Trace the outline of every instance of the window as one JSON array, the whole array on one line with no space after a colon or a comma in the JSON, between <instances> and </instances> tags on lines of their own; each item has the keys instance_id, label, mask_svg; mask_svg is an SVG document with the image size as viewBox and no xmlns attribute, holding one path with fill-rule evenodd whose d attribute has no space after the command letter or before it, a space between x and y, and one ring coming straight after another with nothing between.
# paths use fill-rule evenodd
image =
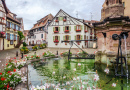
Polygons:
<instances>
[{"instance_id":1,"label":"window","mask_svg":"<svg viewBox=\"0 0 130 90\"><path fill-rule=\"evenodd\" d=\"M58 20L58 17L56 17L56 20Z\"/></svg>"},{"instance_id":2,"label":"window","mask_svg":"<svg viewBox=\"0 0 130 90\"><path fill-rule=\"evenodd\" d=\"M68 18L65 16L62 18L65 20Z\"/></svg>"},{"instance_id":3,"label":"window","mask_svg":"<svg viewBox=\"0 0 130 90\"><path fill-rule=\"evenodd\" d=\"M90 39L92 39L92 36L90 36Z\"/></svg>"},{"instance_id":4,"label":"window","mask_svg":"<svg viewBox=\"0 0 130 90\"><path fill-rule=\"evenodd\" d=\"M66 35L65 38L66 41L70 40L69 39L69 35Z\"/></svg>"},{"instance_id":5,"label":"window","mask_svg":"<svg viewBox=\"0 0 130 90\"><path fill-rule=\"evenodd\" d=\"M11 40L10 43L10 45L13 45L13 40Z\"/></svg>"},{"instance_id":6,"label":"window","mask_svg":"<svg viewBox=\"0 0 130 90\"><path fill-rule=\"evenodd\" d=\"M14 24L14 29L16 29L16 24Z\"/></svg>"},{"instance_id":7,"label":"window","mask_svg":"<svg viewBox=\"0 0 130 90\"><path fill-rule=\"evenodd\" d=\"M81 30L81 26L79 25L77 25L76 28L76 30Z\"/></svg>"},{"instance_id":8,"label":"window","mask_svg":"<svg viewBox=\"0 0 130 90\"><path fill-rule=\"evenodd\" d=\"M16 30L18 30L18 25L16 25Z\"/></svg>"},{"instance_id":9,"label":"window","mask_svg":"<svg viewBox=\"0 0 130 90\"><path fill-rule=\"evenodd\" d=\"M65 30L69 30L69 26L67 26L66 25Z\"/></svg>"},{"instance_id":10,"label":"window","mask_svg":"<svg viewBox=\"0 0 130 90\"><path fill-rule=\"evenodd\" d=\"M55 40L58 40L58 36L55 36Z\"/></svg>"},{"instance_id":11,"label":"window","mask_svg":"<svg viewBox=\"0 0 130 90\"><path fill-rule=\"evenodd\" d=\"M43 38L43 34L41 34L41 38Z\"/></svg>"},{"instance_id":12,"label":"window","mask_svg":"<svg viewBox=\"0 0 130 90\"><path fill-rule=\"evenodd\" d=\"M7 27L10 28L10 22L7 21Z\"/></svg>"},{"instance_id":13,"label":"window","mask_svg":"<svg viewBox=\"0 0 130 90\"><path fill-rule=\"evenodd\" d=\"M81 40L81 35L77 35L77 40Z\"/></svg>"},{"instance_id":14,"label":"window","mask_svg":"<svg viewBox=\"0 0 130 90\"><path fill-rule=\"evenodd\" d=\"M12 22L12 29L14 29L14 24Z\"/></svg>"},{"instance_id":15,"label":"window","mask_svg":"<svg viewBox=\"0 0 130 90\"><path fill-rule=\"evenodd\" d=\"M9 47L9 44L7 44L7 47Z\"/></svg>"},{"instance_id":16,"label":"window","mask_svg":"<svg viewBox=\"0 0 130 90\"><path fill-rule=\"evenodd\" d=\"M125 7L125 2L123 2L123 6Z\"/></svg>"},{"instance_id":17,"label":"window","mask_svg":"<svg viewBox=\"0 0 130 90\"><path fill-rule=\"evenodd\" d=\"M55 27L55 31L58 31L58 27Z\"/></svg>"}]
</instances>

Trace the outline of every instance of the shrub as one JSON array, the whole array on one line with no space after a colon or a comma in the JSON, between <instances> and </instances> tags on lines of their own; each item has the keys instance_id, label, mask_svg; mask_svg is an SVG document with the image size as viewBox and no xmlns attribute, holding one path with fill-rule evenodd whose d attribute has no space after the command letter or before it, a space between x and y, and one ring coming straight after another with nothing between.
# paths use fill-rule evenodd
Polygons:
<instances>
[{"instance_id":1,"label":"shrub","mask_svg":"<svg viewBox=\"0 0 130 90\"><path fill-rule=\"evenodd\" d=\"M30 50L26 47L23 47L19 50L25 54L27 54L29 51Z\"/></svg>"},{"instance_id":2,"label":"shrub","mask_svg":"<svg viewBox=\"0 0 130 90\"><path fill-rule=\"evenodd\" d=\"M55 56L52 52L48 51L43 53L43 57L51 57Z\"/></svg>"},{"instance_id":3,"label":"shrub","mask_svg":"<svg viewBox=\"0 0 130 90\"><path fill-rule=\"evenodd\" d=\"M26 47L28 45L24 42L23 41L23 46Z\"/></svg>"},{"instance_id":4,"label":"shrub","mask_svg":"<svg viewBox=\"0 0 130 90\"><path fill-rule=\"evenodd\" d=\"M69 52L68 51L66 52L61 53L61 56L68 56ZM72 55L72 52L70 52L70 55Z\"/></svg>"},{"instance_id":5,"label":"shrub","mask_svg":"<svg viewBox=\"0 0 130 90\"><path fill-rule=\"evenodd\" d=\"M36 46L32 47L33 51L36 51L38 49L38 45L34 45Z\"/></svg>"}]
</instances>

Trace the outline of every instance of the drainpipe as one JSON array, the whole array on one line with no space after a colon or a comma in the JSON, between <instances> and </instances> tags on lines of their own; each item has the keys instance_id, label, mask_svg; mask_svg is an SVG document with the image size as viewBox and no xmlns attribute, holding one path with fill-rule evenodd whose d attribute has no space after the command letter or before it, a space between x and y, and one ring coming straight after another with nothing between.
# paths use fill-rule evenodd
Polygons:
<instances>
[{"instance_id":1,"label":"drainpipe","mask_svg":"<svg viewBox=\"0 0 130 90\"><path fill-rule=\"evenodd\" d=\"M3 40L3 51L4 49L4 38Z\"/></svg>"}]
</instances>

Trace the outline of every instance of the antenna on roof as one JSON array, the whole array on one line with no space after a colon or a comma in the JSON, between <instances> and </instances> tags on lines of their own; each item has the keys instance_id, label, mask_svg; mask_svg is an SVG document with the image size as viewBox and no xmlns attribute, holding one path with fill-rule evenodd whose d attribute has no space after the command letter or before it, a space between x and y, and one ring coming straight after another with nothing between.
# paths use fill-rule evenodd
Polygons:
<instances>
[{"instance_id":1,"label":"antenna on roof","mask_svg":"<svg viewBox=\"0 0 130 90\"><path fill-rule=\"evenodd\" d=\"M92 20L93 16L92 12L90 12L91 16L91 22Z\"/></svg>"},{"instance_id":2,"label":"antenna on roof","mask_svg":"<svg viewBox=\"0 0 130 90\"><path fill-rule=\"evenodd\" d=\"M76 11L77 13L76 15L78 19L78 17L78 11Z\"/></svg>"}]
</instances>

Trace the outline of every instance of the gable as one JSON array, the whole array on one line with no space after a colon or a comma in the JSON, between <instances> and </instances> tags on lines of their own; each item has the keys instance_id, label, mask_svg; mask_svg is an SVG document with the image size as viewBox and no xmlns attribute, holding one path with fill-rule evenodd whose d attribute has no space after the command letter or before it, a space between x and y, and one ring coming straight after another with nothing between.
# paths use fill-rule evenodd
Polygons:
<instances>
[{"instance_id":1,"label":"gable","mask_svg":"<svg viewBox=\"0 0 130 90\"><path fill-rule=\"evenodd\" d=\"M53 19L49 25L50 26L58 26L71 25L77 25L84 24L83 21L84 20L77 19L71 16L62 10L60 10ZM62 21L64 20L64 17L66 17L66 21ZM55 21L58 19L58 22ZM57 19L56 20L56 18L57 18Z\"/></svg>"}]
</instances>

